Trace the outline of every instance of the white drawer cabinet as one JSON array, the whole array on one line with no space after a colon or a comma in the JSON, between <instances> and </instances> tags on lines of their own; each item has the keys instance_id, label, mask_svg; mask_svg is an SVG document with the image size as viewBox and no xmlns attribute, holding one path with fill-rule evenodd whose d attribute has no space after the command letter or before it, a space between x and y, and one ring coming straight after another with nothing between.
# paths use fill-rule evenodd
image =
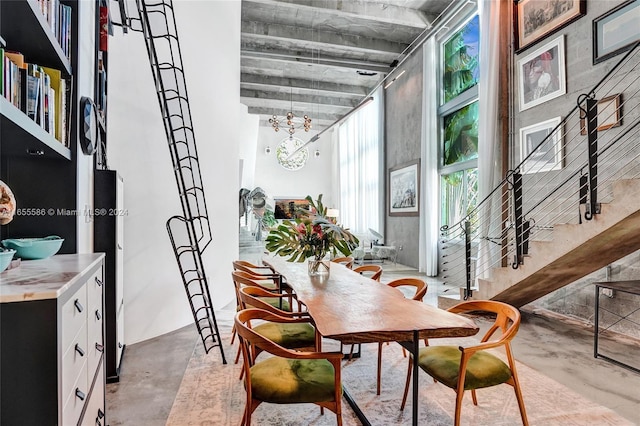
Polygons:
<instances>
[{"instance_id":1,"label":"white drawer cabinet","mask_svg":"<svg viewBox=\"0 0 640 426\"><path fill-rule=\"evenodd\" d=\"M20 267L0 273L0 424L4 426L55 425L64 426L105 424L104 325L104 254L61 254L48 259L21 262Z\"/></svg>"}]
</instances>

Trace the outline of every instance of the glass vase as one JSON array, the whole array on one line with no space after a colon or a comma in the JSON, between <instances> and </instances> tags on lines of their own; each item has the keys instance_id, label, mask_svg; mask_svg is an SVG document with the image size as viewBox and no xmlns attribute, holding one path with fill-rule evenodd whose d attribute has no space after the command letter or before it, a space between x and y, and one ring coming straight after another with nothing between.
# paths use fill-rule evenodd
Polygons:
<instances>
[{"instance_id":1,"label":"glass vase","mask_svg":"<svg viewBox=\"0 0 640 426\"><path fill-rule=\"evenodd\" d=\"M308 272L309 276L328 276L330 272L330 260L326 260L308 259Z\"/></svg>"}]
</instances>

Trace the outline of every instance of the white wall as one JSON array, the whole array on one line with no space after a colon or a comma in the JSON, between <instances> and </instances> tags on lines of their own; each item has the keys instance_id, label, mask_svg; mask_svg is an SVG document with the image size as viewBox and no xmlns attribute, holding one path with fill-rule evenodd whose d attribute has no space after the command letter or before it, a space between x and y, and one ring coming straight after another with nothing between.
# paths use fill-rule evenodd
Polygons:
<instances>
[{"instance_id":1,"label":"white wall","mask_svg":"<svg viewBox=\"0 0 640 426\"><path fill-rule=\"evenodd\" d=\"M124 201L128 214L124 219L125 237L124 257L125 343L132 344L173 330L193 322L164 222L172 215L182 214L168 148L145 46L140 32L122 35L117 28L116 35L109 40L109 91L108 164L123 176L125 183ZM229 225L238 221L236 209L228 207L237 205L237 186L240 136L237 130L239 125L240 31L240 1L197 2L178 1L174 4L192 116L214 242L202 254L215 307L219 308L233 300L233 288L230 278L232 260L238 257L238 227Z\"/></svg>"},{"instance_id":2,"label":"white wall","mask_svg":"<svg viewBox=\"0 0 640 426\"><path fill-rule=\"evenodd\" d=\"M262 187L271 200L275 197L304 197L310 194L315 201L319 194L323 194L323 204L328 207L336 206L339 201L339 193L334 193L334 177L332 173L333 150L332 145L332 130L325 132L318 141L308 145L309 153L309 158L305 166L301 170L293 171L285 169L278 164L276 157L276 147L284 139L288 137L288 133L281 131L276 133L271 127L260 127L256 157L255 186ZM317 132L302 132L296 132L295 136L306 142L312 138ZM265 149L267 145L271 148L271 154L265 154ZM320 156L315 158L314 153L317 148L320 152Z\"/></svg>"},{"instance_id":3,"label":"white wall","mask_svg":"<svg viewBox=\"0 0 640 426\"><path fill-rule=\"evenodd\" d=\"M241 162L240 181L240 188L246 188L250 190L254 188L256 157L256 153L258 141L258 133L260 117L258 115L248 114L248 108L244 105L240 105L240 119L239 134L241 142L239 148L239 157Z\"/></svg>"},{"instance_id":4,"label":"white wall","mask_svg":"<svg viewBox=\"0 0 640 426\"><path fill-rule=\"evenodd\" d=\"M78 14L79 26L82 30L82 34L78 39L79 72L74 73L77 82L78 94L75 109L80 112L80 97L85 96L94 99L95 49L95 2L78 2ZM77 224L77 253L89 253L93 251L93 218L87 213L93 210L93 179L94 157L84 155L78 145L77 150L77 204L79 213L76 218ZM83 124L81 114L78 114L78 127L82 132Z\"/></svg>"}]
</instances>

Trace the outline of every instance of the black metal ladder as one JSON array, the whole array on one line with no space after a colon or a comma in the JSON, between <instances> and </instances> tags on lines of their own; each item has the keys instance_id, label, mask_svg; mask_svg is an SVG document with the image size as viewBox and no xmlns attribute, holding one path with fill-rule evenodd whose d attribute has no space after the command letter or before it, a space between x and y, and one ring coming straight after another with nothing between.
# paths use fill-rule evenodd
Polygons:
<instances>
[{"instance_id":1,"label":"black metal ladder","mask_svg":"<svg viewBox=\"0 0 640 426\"><path fill-rule=\"evenodd\" d=\"M212 241L212 234L207 209L188 97L181 53L172 0L136 0L138 18L126 17L126 25L129 29L143 33L156 88L183 213L167 219L166 226L171 242L197 329L207 354L213 347L220 347L223 364L226 362L201 254Z\"/></svg>"}]
</instances>

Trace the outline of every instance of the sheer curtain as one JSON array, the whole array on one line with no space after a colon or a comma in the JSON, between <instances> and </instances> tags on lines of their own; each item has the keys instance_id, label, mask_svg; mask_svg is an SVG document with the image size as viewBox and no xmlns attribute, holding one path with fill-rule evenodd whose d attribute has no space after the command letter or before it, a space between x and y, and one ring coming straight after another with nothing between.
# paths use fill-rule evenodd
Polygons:
<instances>
[{"instance_id":1,"label":"sheer curtain","mask_svg":"<svg viewBox=\"0 0 640 426\"><path fill-rule=\"evenodd\" d=\"M496 183L497 157L501 140L498 128L499 76L501 71L499 61L500 31L500 9L503 2L490 0L481 0L478 5L479 9L481 38L480 40L479 120L480 124L478 138L478 156L479 200L483 200L493 189ZM479 271L483 270L488 271L487 266L493 263L493 259L499 253L491 253L492 249L487 239L481 237L478 252L478 259L476 263ZM491 206L490 202L485 204L481 212L481 217L487 218L494 214L499 214L500 206ZM480 231L482 236L487 236L491 232L488 228L490 221L485 219L483 227ZM485 278L487 273L477 274L476 277Z\"/></svg>"},{"instance_id":2,"label":"sheer curtain","mask_svg":"<svg viewBox=\"0 0 640 426\"><path fill-rule=\"evenodd\" d=\"M434 77L437 75L437 48L435 37L431 37L423 44L424 65L423 124L423 136L421 154L422 160L422 174L421 181L425 183L421 186L421 198L423 205L421 206L419 244L420 249L419 262L419 270L429 276L438 276L438 246L439 228L438 221L440 208L438 164L438 128L437 109L438 79Z\"/></svg>"},{"instance_id":3,"label":"sheer curtain","mask_svg":"<svg viewBox=\"0 0 640 426\"><path fill-rule=\"evenodd\" d=\"M338 132L338 148L340 169L339 173L340 185L340 222L354 233L358 235L365 235L370 227L380 231L382 221L381 200L382 196L380 175L382 152L381 123L380 116L381 94L379 90L373 96L373 101L355 113L340 126Z\"/></svg>"}]
</instances>

